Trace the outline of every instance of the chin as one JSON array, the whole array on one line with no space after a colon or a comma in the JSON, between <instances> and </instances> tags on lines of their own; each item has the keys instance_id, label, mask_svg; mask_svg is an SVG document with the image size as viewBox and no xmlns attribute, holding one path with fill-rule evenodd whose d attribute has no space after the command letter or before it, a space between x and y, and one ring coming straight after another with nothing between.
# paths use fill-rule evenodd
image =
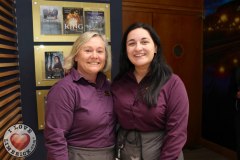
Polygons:
<instances>
[{"instance_id":1,"label":"chin","mask_svg":"<svg viewBox=\"0 0 240 160\"><path fill-rule=\"evenodd\" d=\"M99 70L90 70L89 73L92 74L97 74L102 70L97 69Z\"/></svg>"}]
</instances>

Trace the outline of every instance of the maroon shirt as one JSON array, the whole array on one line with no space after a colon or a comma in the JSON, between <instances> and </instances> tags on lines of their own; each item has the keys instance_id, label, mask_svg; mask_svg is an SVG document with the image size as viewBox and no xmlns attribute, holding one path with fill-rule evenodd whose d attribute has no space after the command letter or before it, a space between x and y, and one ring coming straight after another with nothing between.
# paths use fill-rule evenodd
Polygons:
<instances>
[{"instance_id":1,"label":"maroon shirt","mask_svg":"<svg viewBox=\"0 0 240 160\"><path fill-rule=\"evenodd\" d=\"M121 127L125 129L132 130L136 130L144 132L160 131L164 131L166 135L163 140L163 144L160 156L160 160L176 160L180 153L187 139L187 129L189 109L189 103L187 93L184 85L181 79L177 75L173 74L160 91L160 94L157 101L157 106L150 109L143 103L135 98L138 90L139 86L132 72L128 72L121 80L117 81L112 84L112 90L114 102L114 109L117 115L118 121Z\"/></svg>"},{"instance_id":2,"label":"maroon shirt","mask_svg":"<svg viewBox=\"0 0 240 160\"><path fill-rule=\"evenodd\" d=\"M100 73L98 75L96 84L91 83L86 80L73 68L70 73L51 88L47 97L47 103L45 117L45 131L44 129L45 142L48 152L48 160L68 160L68 151L67 147L68 145L76 147L91 148L97 148L106 147L114 145L115 139L115 117L113 113L113 103L112 96L110 93L110 85L104 74Z\"/></svg>"}]
</instances>

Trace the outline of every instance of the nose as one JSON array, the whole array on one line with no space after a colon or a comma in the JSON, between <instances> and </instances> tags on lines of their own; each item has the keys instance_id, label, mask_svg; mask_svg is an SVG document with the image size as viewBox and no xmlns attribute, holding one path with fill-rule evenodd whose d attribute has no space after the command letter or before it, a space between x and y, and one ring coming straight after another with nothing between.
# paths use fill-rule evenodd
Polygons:
<instances>
[{"instance_id":1,"label":"nose","mask_svg":"<svg viewBox=\"0 0 240 160\"><path fill-rule=\"evenodd\" d=\"M94 59L98 58L98 53L95 51L93 51L91 55L91 58L96 58Z\"/></svg>"},{"instance_id":2,"label":"nose","mask_svg":"<svg viewBox=\"0 0 240 160\"><path fill-rule=\"evenodd\" d=\"M137 51L142 50L142 46L141 43L137 42L139 43L136 43L136 47L135 48Z\"/></svg>"}]
</instances>

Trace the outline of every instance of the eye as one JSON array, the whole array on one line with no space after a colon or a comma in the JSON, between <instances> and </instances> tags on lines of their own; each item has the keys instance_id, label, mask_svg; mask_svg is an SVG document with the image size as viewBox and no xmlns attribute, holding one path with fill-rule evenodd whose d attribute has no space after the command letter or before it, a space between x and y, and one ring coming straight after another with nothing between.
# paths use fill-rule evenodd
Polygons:
<instances>
[{"instance_id":1,"label":"eye","mask_svg":"<svg viewBox=\"0 0 240 160\"><path fill-rule=\"evenodd\" d=\"M84 52L89 53L93 51L90 49L85 49Z\"/></svg>"},{"instance_id":2,"label":"eye","mask_svg":"<svg viewBox=\"0 0 240 160\"><path fill-rule=\"evenodd\" d=\"M145 40L140 43L144 44L148 44L150 42Z\"/></svg>"},{"instance_id":3,"label":"eye","mask_svg":"<svg viewBox=\"0 0 240 160\"><path fill-rule=\"evenodd\" d=\"M133 46L137 43L133 42L130 42L126 45L129 46Z\"/></svg>"},{"instance_id":4,"label":"eye","mask_svg":"<svg viewBox=\"0 0 240 160\"><path fill-rule=\"evenodd\" d=\"M100 54L105 53L104 50L99 50L96 52Z\"/></svg>"}]
</instances>

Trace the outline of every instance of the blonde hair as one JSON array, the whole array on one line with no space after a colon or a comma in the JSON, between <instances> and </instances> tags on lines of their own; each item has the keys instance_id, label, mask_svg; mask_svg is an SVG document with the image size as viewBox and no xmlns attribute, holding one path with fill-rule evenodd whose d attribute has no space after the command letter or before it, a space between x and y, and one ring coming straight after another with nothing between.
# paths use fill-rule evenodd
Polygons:
<instances>
[{"instance_id":1,"label":"blonde hair","mask_svg":"<svg viewBox=\"0 0 240 160\"><path fill-rule=\"evenodd\" d=\"M110 70L111 64L111 52L107 47L107 42L106 37L96 32L84 32L84 33L80 35L74 43L71 50L70 55L66 57L64 61L64 65L63 67L65 71L65 73L68 73L73 67L77 67L77 63L74 59L76 55L77 55L81 47L88 41L92 38L95 37L100 37L105 43L105 48L106 58L105 65L102 71L102 72L106 72Z\"/></svg>"}]
</instances>

